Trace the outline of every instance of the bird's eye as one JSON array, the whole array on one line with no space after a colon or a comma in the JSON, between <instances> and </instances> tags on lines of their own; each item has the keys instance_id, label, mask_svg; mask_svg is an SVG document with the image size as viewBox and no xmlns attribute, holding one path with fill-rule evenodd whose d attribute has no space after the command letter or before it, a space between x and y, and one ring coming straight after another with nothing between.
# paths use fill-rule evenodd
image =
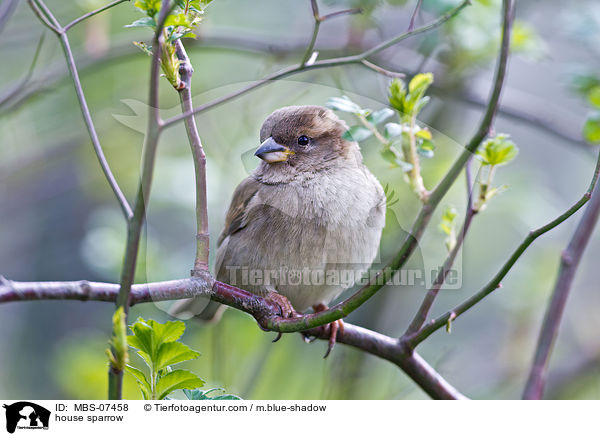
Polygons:
<instances>
[{"instance_id":1,"label":"bird's eye","mask_svg":"<svg viewBox=\"0 0 600 436\"><path fill-rule=\"evenodd\" d=\"M298 144L304 146L309 144L309 139L307 136L303 135L299 137L298 138Z\"/></svg>"}]
</instances>

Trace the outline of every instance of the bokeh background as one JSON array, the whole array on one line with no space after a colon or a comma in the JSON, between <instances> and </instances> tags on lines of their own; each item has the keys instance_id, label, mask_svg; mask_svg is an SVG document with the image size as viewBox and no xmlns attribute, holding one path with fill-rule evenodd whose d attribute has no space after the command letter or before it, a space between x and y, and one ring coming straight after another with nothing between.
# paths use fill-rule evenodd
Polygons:
<instances>
[{"instance_id":1,"label":"bokeh background","mask_svg":"<svg viewBox=\"0 0 600 436\"><path fill-rule=\"evenodd\" d=\"M75 280L118 281L124 246L125 223L93 153L58 42L38 21L22 0L0 34L0 274L12 280ZM433 310L439 314L478 290L492 276L530 229L545 223L575 202L587 188L598 150L583 140L581 130L591 106L587 94L599 81L600 4L593 1L518 1L513 50L496 131L510 134L521 150L517 160L498 171L496 183L509 185L474 222L459 262L462 287L442 292ZM271 344L274 334L261 331L250 316L230 309L219 324L207 326L188 320L184 341L203 355L187 365L207 381L207 387L218 386L248 399L426 399L426 395L392 364L341 345L324 361L325 343L304 344L296 333ZM517 398L522 390L542 318L555 278L560 254L578 221L576 216L534 243L494 294L454 323L452 333L438 332L421 346L422 355L456 387L473 398ZM106 349L113 305L104 303L48 301L0 305L0 398L35 398L102 399L107 391ZM423 161L425 184L432 188L476 128L491 82L499 37L500 1L476 1L451 22L430 33L412 38L374 58L388 69L409 73L433 71L432 101L419 118L434 131L436 157ZM83 84L104 151L125 193L132 199L138 179L151 60L131 43L150 40L149 30L123 28L141 15L128 2L82 23L69 32ZM324 104L330 96L348 95L368 108L384 107L389 79L361 66L346 66L302 73L264 87L196 117L208 158L210 229L216 242L233 189L257 164L251 153L258 145L258 131L263 119L277 107L293 104ZM199 39L185 41L195 69L193 88L197 105L300 60L313 28L309 1L279 0L214 0L198 30ZM193 165L182 125L169 129L161 140L137 283L188 276L193 260L195 239ZM600 298L598 274L599 238L596 234L579 269L551 363L548 398L600 398ZM416 1L322 1L322 13L355 6L364 7L363 15L340 17L323 23L317 43L320 58L357 52L406 30ZM404 331L426 289L420 286L388 287L349 317L349 321L396 337ZM408 229L420 205L396 169L381 159L376 142L363 144L364 160L384 185L389 184L401 200L390 208L380 256L385 260L400 244L399 228ZM462 175L433 219L414 262L439 263L445 258L444 236L437 226L444 206L454 205L463 217L465 190ZM49 0L47 4L63 24L103 4L95 0L69 2ZM425 0L415 22L422 25L459 2L455 0ZM163 78L159 95L164 116L178 114L178 96ZM162 306L146 304L133 307L130 316L169 320ZM141 398L134 381L126 375L125 398ZM35 68L29 77L27 73L42 34L44 38Z\"/></svg>"}]
</instances>

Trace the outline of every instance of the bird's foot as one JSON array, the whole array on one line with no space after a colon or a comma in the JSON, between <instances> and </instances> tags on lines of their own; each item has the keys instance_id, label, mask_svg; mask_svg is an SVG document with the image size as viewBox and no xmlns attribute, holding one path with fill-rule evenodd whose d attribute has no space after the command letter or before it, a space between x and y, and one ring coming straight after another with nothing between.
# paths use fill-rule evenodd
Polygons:
<instances>
[{"instance_id":1,"label":"bird's foot","mask_svg":"<svg viewBox=\"0 0 600 436\"><path fill-rule=\"evenodd\" d=\"M344 323L342 319L340 319L330 323L323 327L329 330L329 334L328 347L327 351L324 356L326 359L334 347L336 342L337 336L343 336L344 330ZM323 311L328 309L329 307L321 303L320 304L314 305L313 309L315 313Z\"/></svg>"},{"instance_id":2,"label":"bird's foot","mask_svg":"<svg viewBox=\"0 0 600 436\"><path fill-rule=\"evenodd\" d=\"M281 317L286 318L291 318L299 315L295 310L289 301L285 296L274 291L271 291L264 297L279 306L281 314Z\"/></svg>"},{"instance_id":3,"label":"bird's foot","mask_svg":"<svg viewBox=\"0 0 600 436\"><path fill-rule=\"evenodd\" d=\"M279 306L282 318L291 318L299 315L295 310L289 301L285 296L274 291L271 291L264 297ZM277 337L271 342L277 342L282 337L282 333L278 332Z\"/></svg>"}]
</instances>

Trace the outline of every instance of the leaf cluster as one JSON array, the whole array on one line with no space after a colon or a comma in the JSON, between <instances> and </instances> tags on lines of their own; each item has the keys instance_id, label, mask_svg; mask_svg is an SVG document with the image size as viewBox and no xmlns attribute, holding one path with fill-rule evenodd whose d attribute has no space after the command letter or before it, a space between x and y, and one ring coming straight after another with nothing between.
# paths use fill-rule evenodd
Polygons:
<instances>
[{"instance_id":1,"label":"leaf cluster","mask_svg":"<svg viewBox=\"0 0 600 436\"><path fill-rule=\"evenodd\" d=\"M518 152L518 148L510 138L509 134L499 134L494 137L487 139L478 150L475 156L481 161L482 165L498 166L507 164L517 156Z\"/></svg>"},{"instance_id":2,"label":"leaf cluster","mask_svg":"<svg viewBox=\"0 0 600 436\"><path fill-rule=\"evenodd\" d=\"M177 58L174 45L177 40L184 37L195 38L194 29L201 20L205 9L212 0L176 0L175 5L165 20L163 29L164 43L160 55L161 65L164 75L176 89L180 89L184 86L181 81L179 71L181 61ZM162 4L161 0L135 0L134 6L146 15L136 20L132 23L125 26L130 28L147 27L156 30L158 16ZM133 42L147 54L152 55L152 48L143 42Z\"/></svg>"},{"instance_id":3,"label":"leaf cluster","mask_svg":"<svg viewBox=\"0 0 600 436\"><path fill-rule=\"evenodd\" d=\"M128 344L135 349L147 366L148 373L129 365L125 369L136 378L144 399L164 399L173 391L179 389L192 389L204 386L204 381L190 371L179 369L173 370L170 366L199 357L200 353L178 341L183 334L185 329L184 323L180 321L170 321L163 324L153 320L146 320L139 318L130 328L133 334L127 337Z\"/></svg>"}]
</instances>

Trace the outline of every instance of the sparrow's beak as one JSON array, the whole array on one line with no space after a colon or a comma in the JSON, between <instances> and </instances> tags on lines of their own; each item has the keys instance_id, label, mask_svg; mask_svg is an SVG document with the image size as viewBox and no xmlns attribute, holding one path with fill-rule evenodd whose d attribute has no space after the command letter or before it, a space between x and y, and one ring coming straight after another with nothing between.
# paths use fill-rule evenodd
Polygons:
<instances>
[{"instance_id":1,"label":"sparrow's beak","mask_svg":"<svg viewBox=\"0 0 600 436\"><path fill-rule=\"evenodd\" d=\"M278 143L271 137L268 137L260 146L255 153L255 155L269 164L273 163L286 161L290 155L295 153L288 148Z\"/></svg>"}]
</instances>

